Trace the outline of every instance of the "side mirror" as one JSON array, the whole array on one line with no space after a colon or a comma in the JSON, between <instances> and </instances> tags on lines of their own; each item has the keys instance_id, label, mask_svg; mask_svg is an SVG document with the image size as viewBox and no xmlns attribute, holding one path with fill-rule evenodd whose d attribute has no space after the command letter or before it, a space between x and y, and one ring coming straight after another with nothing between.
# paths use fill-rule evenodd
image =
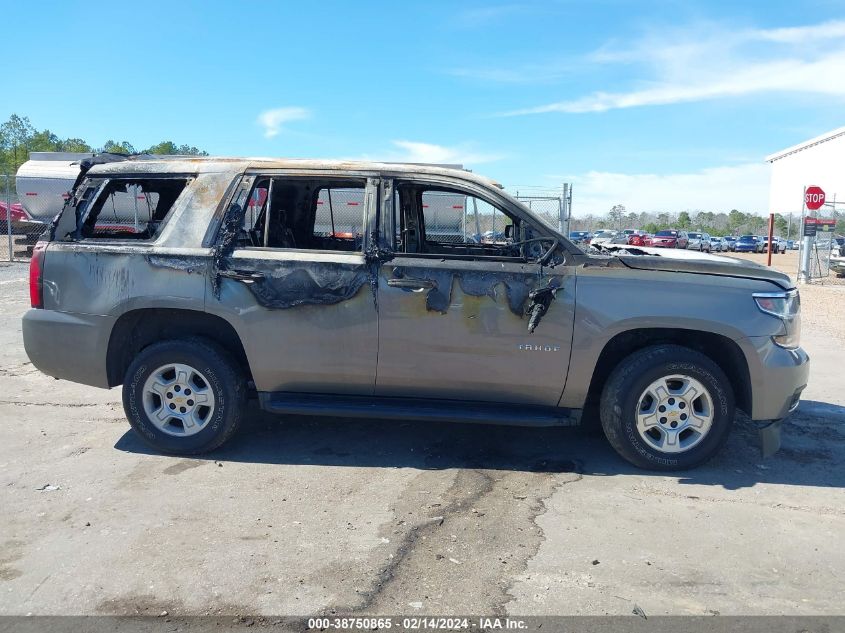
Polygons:
<instances>
[{"instance_id":1,"label":"side mirror","mask_svg":"<svg viewBox=\"0 0 845 633\"><path fill-rule=\"evenodd\" d=\"M508 239L513 239L514 235L514 230L515 226L513 224L509 224L505 226L505 238Z\"/></svg>"}]
</instances>

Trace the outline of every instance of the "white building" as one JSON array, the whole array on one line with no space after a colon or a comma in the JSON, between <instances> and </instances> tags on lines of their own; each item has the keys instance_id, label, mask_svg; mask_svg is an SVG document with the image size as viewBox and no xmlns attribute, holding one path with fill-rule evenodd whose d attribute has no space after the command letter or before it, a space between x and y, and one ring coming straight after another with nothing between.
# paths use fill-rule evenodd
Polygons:
<instances>
[{"instance_id":1,"label":"white building","mask_svg":"<svg viewBox=\"0 0 845 633\"><path fill-rule=\"evenodd\" d=\"M821 187L825 193L827 202L845 202L845 127L841 127L814 138L772 154L765 159L771 164L769 208L769 212L801 215L804 188L813 185ZM825 215L824 210L820 210L819 215Z\"/></svg>"}]
</instances>

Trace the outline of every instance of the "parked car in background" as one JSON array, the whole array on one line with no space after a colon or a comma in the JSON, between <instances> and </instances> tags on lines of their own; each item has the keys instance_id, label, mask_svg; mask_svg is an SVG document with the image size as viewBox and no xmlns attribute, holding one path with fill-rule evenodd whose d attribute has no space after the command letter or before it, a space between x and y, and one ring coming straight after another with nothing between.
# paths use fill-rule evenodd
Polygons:
<instances>
[{"instance_id":1,"label":"parked car in background","mask_svg":"<svg viewBox=\"0 0 845 633\"><path fill-rule=\"evenodd\" d=\"M707 233L693 232L688 232L688 243L687 248L691 250L697 250L703 252L709 252L712 250L710 237Z\"/></svg>"},{"instance_id":2,"label":"parked car in background","mask_svg":"<svg viewBox=\"0 0 845 633\"><path fill-rule=\"evenodd\" d=\"M787 249L789 250L793 250L795 247L795 241L793 240L787 240Z\"/></svg>"},{"instance_id":3,"label":"parked car in background","mask_svg":"<svg viewBox=\"0 0 845 633\"><path fill-rule=\"evenodd\" d=\"M651 247L666 248L672 248L687 249L689 241L688 234L681 230L670 229L657 232L652 239Z\"/></svg>"},{"instance_id":4,"label":"parked car in background","mask_svg":"<svg viewBox=\"0 0 845 633\"><path fill-rule=\"evenodd\" d=\"M629 240L631 236L642 232L634 229L625 229L618 232L617 236L614 238L613 243L624 244L629 244Z\"/></svg>"},{"instance_id":5,"label":"parked car in background","mask_svg":"<svg viewBox=\"0 0 845 633\"><path fill-rule=\"evenodd\" d=\"M781 254L785 253L787 249L787 242L784 238L777 236L773 236L772 243L772 253L776 254L780 253ZM768 252L769 248L769 240L767 235L763 239L762 252Z\"/></svg>"},{"instance_id":6,"label":"parked car in background","mask_svg":"<svg viewBox=\"0 0 845 633\"><path fill-rule=\"evenodd\" d=\"M723 248L723 244L720 237L710 237L711 248L712 252L722 252Z\"/></svg>"},{"instance_id":7,"label":"parked car in background","mask_svg":"<svg viewBox=\"0 0 845 633\"><path fill-rule=\"evenodd\" d=\"M758 253L762 251L762 244L758 236L752 235L743 235L737 239L735 247L735 252L747 252Z\"/></svg>"},{"instance_id":8,"label":"parked car in background","mask_svg":"<svg viewBox=\"0 0 845 633\"><path fill-rule=\"evenodd\" d=\"M648 238L650 238L649 234L641 231L636 231L628 236L627 244L630 245L643 247L649 245L647 242Z\"/></svg>"},{"instance_id":9,"label":"parked car in background","mask_svg":"<svg viewBox=\"0 0 845 633\"><path fill-rule=\"evenodd\" d=\"M636 233L636 231L632 229L625 229L627 230L618 231L614 237L612 238L610 243L617 244L628 245L630 236Z\"/></svg>"},{"instance_id":10,"label":"parked car in background","mask_svg":"<svg viewBox=\"0 0 845 633\"><path fill-rule=\"evenodd\" d=\"M569 233L569 237L572 242L579 245L588 245L590 242L593 234L589 231L572 231Z\"/></svg>"},{"instance_id":11,"label":"parked car in background","mask_svg":"<svg viewBox=\"0 0 845 633\"><path fill-rule=\"evenodd\" d=\"M615 237L617 236L617 232L612 230L600 230L594 234L590 242L591 245L604 244L610 244Z\"/></svg>"},{"instance_id":12,"label":"parked car in background","mask_svg":"<svg viewBox=\"0 0 845 633\"><path fill-rule=\"evenodd\" d=\"M834 249L831 254L830 261L830 271L838 277L845 277L845 245Z\"/></svg>"},{"instance_id":13,"label":"parked car in background","mask_svg":"<svg viewBox=\"0 0 845 633\"><path fill-rule=\"evenodd\" d=\"M0 236L8 234L8 222L11 222L11 232L15 235L25 235L34 238L41 234L46 226L43 222L33 219L29 213L21 204L15 203L9 205L5 202L0 202Z\"/></svg>"},{"instance_id":14,"label":"parked car in background","mask_svg":"<svg viewBox=\"0 0 845 633\"><path fill-rule=\"evenodd\" d=\"M845 237L839 236L833 237L832 249L830 259L830 270L838 277L845 277Z\"/></svg>"},{"instance_id":15,"label":"parked car in background","mask_svg":"<svg viewBox=\"0 0 845 633\"><path fill-rule=\"evenodd\" d=\"M737 238L734 236L722 236L723 248L724 252L734 252L736 249L736 244Z\"/></svg>"}]
</instances>

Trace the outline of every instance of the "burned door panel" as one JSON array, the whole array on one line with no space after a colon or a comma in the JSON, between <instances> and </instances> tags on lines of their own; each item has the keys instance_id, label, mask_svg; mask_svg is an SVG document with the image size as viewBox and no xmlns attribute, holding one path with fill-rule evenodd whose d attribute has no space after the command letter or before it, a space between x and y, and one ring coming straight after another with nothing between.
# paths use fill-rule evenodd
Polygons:
<instances>
[{"instance_id":1,"label":"burned door panel","mask_svg":"<svg viewBox=\"0 0 845 633\"><path fill-rule=\"evenodd\" d=\"M45 265L44 304L46 309L79 314L118 316L133 309L164 307L203 310L207 277L210 263L209 249L195 248L171 249L162 247L146 248L134 246L94 244L85 242L74 243L52 242Z\"/></svg>"},{"instance_id":2,"label":"burned door panel","mask_svg":"<svg viewBox=\"0 0 845 633\"><path fill-rule=\"evenodd\" d=\"M245 178L222 222L210 281L208 310L226 318L241 333L256 386L259 391L306 392L371 395L374 391L378 333L373 265L367 263L367 219L375 204L378 182L335 178L267 175L256 175ZM351 224L343 223L334 209L343 205Z\"/></svg>"},{"instance_id":3,"label":"burned door panel","mask_svg":"<svg viewBox=\"0 0 845 633\"><path fill-rule=\"evenodd\" d=\"M376 391L378 395L447 398L547 405L557 405L563 389L569 361L574 310L575 277L564 267L555 272L531 263L496 261L451 260L398 255L382 266L379 282L379 353ZM532 291L548 287L550 283L558 290L533 334L528 332L530 297Z\"/></svg>"},{"instance_id":4,"label":"burned door panel","mask_svg":"<svg viewBox=\"0 0 845 633\"><path fill-rule=\"evenodd\" d=\"M257 252L246 249L233 251L225 269L237 272L242 278L227 277L225 271L219 282L219 297L210 296L206 309L225 318L234 325L245 345L256 387L260 391L312 392L369 395L373 393L377 353L378 323L364 256L355 254L319 254L320 262L310 253Z\"/></svg>"}]
</instances>

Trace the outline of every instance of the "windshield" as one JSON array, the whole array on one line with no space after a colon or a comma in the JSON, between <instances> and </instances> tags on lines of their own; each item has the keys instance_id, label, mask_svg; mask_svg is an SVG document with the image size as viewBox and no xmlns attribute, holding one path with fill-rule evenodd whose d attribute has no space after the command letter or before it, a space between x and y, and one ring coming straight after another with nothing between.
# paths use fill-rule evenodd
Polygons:
<instances>
[{"instance_id":1,"label":"windshield","mask_svg":"<svg viewBox=\"0 0 845 633\"><path fill-rule=\"evenodd\" d=\"M701 234L699 233L693 233L695 232L687 234L689 238L692 238L697 239L701 237Z\"/></svg>"},{"instance_id":2,"label":"windshield","mask_svg":"<svg viewBox=\"0 0 845 633\"><path fill-rule=\"evenodd\" d=\"M747 235L739 238L739 241L744 242L750 242L757 241L757 239L755 236Z\"/></svg>"},{"instance_id":3,"label":"windshield","mask_svg":"<svg viewBox=\"0 0 845 633\"><path fill-rule=\"evenodd\" d=\"M657 236L669 236L674 237L678 235L678 232L673 230L664 230L656 233Z\"/></svg>"}]
</instances>

